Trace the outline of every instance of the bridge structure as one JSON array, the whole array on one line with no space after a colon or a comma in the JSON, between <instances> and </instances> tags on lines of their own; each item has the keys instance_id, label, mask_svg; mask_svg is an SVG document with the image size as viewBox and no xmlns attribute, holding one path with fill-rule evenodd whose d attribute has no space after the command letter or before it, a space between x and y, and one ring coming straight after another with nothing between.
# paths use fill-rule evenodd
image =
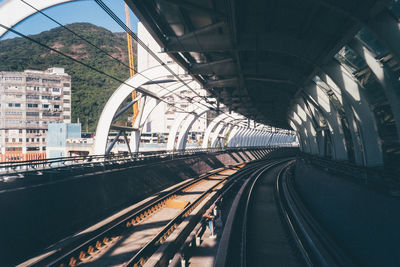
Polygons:
<instances>
[{"instance_id":1,"label":"bridge structure","mask_svg":"<svg viewBox=\"0 0 400 267\"><path fill-rule=\"evenodd\" d=\"M91 264L95 266L108 266L115 263L127 266L261 266L267 261L276 266L398 266L400 262L397 243L399 239L400 151L400 2L393 0L307 1L213 0L204 2L185 0L124 0L162 50L174 62L165 62L118 19L102 0L94 1L122 26L142 48L160 64L141 71L121 83L105 105L97 126L93 156L35 161L0 165L1 176L0 210L11 214L0 225L10 246L2 251L10 264L49 266ZM140 151L140 136L149 117L161 103L168 103L169 96L200 88L208 93L187 99L187 106L176 119L169 132L166 150L149 153ZM0 36L28 17L49 7L73 1L7 0L0 4ZM186 149L188 134L194 122L210 111L218 114L205 129L201 149ZM135 103L139 106L137 119L132 127L115 126L114 121ZM122 134L127 145L128 155L111 155L111 150ZM134 89L139 94L128 105L122 106ZM37 238L38 247L32 247L26 236ZM119 133L109 142L110 129ZM7 15L14 10L21 10L14 16ZM58 228L59 221L71 221ZM20 222L29 220L30 228ZM298 140L299 148L290 147Z\"/></svg>"}]
</instances>

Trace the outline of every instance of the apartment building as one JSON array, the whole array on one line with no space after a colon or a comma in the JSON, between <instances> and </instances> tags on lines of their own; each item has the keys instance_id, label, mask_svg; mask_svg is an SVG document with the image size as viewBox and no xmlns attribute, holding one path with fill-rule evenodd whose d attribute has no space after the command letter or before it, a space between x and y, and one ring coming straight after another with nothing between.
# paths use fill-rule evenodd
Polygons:
<instances>
[{"instance_id":1,"label":"apartment building","mask_svg":"<svg viewBox=\"0 0 400 267\"><path fill-rule=\"evenodd\" d=\"M31 70L26 70L23 72L0 72L0 162L40 159L46 158L46 133L49 123L71 123L71 77L65 72L63 68L57 68L53 67L43 71Z\"/></svg>"}]
</instances>

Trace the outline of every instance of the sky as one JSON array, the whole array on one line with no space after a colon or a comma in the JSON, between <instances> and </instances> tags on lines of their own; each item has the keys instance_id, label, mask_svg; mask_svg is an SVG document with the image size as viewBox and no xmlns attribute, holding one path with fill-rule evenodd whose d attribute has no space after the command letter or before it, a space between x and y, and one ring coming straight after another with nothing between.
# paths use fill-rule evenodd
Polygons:
<instances>
[{"instance_id":1,"label":"sky","mask_svg":"<svg viewBox=\"0 0 400 267\"><path fill-rule=\"evenodd\" d=\"M98 6L94 0L80 0L52 7L43 11L43 12L57 21L64 25L76 22L89 22L96 25L104 27L113 32L123 32L123 29ZM38 13L23 21L14 27L14 29L26 35L35 34L57 27L58 25L39 13ZM123 0L102 0L125 24L125 8ZM133 31L137 33L137 24L138 20L134 14L130 11L131 26ZM17 36L9 32L4 35L1 39L13 38ZM5 1L6 0L0 0L0 4Z\"/></svg>"}]
</instances>

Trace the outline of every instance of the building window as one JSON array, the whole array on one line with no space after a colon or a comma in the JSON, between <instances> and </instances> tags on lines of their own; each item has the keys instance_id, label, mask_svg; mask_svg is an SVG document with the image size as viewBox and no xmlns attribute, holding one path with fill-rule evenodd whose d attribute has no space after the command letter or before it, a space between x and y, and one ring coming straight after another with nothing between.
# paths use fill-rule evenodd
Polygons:
<instances>
[{"instance_id":1,"label":"building window","mask_svg":"<svg viewBox=\"0 0 400 267\"><path fill-rule=\"evenodd\" d=\"M70 103L70 100L69 99L65 99L64 98L63 103Z\"/></svg>"},{"instance_id":2,"label":"building window","mask_svg":"<svg viewBox=\"0 0 400 267\"><path fill-rule=\"evenodd\" d=\"M8 107L21 107L21 104L19 103L8 103Z\"/></svg>"},{"instance_id":3,"label":"building window","mask_svg":"<svg viewBox=\"0 0 400 267\"><path fill-rule=\"evenodd\" d=\"M7 81L22 81L22 77L4 77L4 80Z\"/></svg>"},{"instance_id":4,"label":"building window","mask_svg":"<svg viewBox=\"0 0 400 267\"><path fill-rule=\"evenodd\" d=\"M60 80L50 79L42 79L42 82L45 83L60 83Z\"/></svg>"},{"instance_id":5,"label":"building window","mask_svg":"<svg viewBox=\"0 0 400 267\"><path fill-rule=\"evenodd\" d=\"M21 116L22 114L22 112L12 111L8 111L4 114L6 115L15 116Z\"/></svg>"},{"instance_id":6,"label":"building window","mask_svg":"<svg viewBox=\"0 0 400 267\"><path fill-rule=\"evenodd\" d=\"M39 95L26 95L26 99L39 99Z\"/></svg>"},{"instance_id":7,"label":"building window","mask_svg":"<svg viewBox=\"0 0 400 267\"><path fill-rule=\"evenodd\" d=\"M22 124L22 121L16 120L6 120L6 124Z\"/></svg>"},{"instance_id":8,"label":"building window","mask_svg":"<svg viewBox=\"0 0 400 267\"><path fill-rule=\"evenodd\" d=\"M52 91L55 92L60 92L60 88L53 88Z\"/></svg>"},{"instance_id":9,"label":"building window","mask_svg":"<svg viewBox=\"0 0 400 267\"><path fill-rule=\"evenodd\" d=\"M59 109L61 107L58 105L54 105L55 110L56 109Z\"/></svg>"},{"instance_id":10,"label":"building window","mask_svg":"<svg viewBox=\"0 0 400 267\"><path fill-rule=\"evenodd\" d=\"M26 80L28 82L32 81L39 82L39 78L31 77L27 77Z\"/></svg>"},{"instance_id":11,"label":"building window","mask_svg":"<svg viewBox=\"0 0 400 267\"><path fill-rule=\"evenodd\" d=\"M38 117L39 116L39 112L26 112L26 116L34 116Z\"/></svg>"},{"instance_id":12,"label":"building window","mask_svg":"<svg viewBox=\"0 0 400 267\"><path fill-rule=\"evenodd\" d=\"M60 96L56 96L52 99L56 100L60 100Z\"/></svg>"},{"instance_id":13,"label":"building window","mask_svg":"<svg viewBox=\"0 0 400 267\"><path fill-rule=\"evenodd\" d=\"M43 104L42 107L45 108L49 108L49 104Z\"/></svg>"},{"instance_id":14,"label":"building window","mask_svg":"<svg viewBox=\"0 0 400 267\"><path fill-rule=\"evenodd\" d=\"M70 83L63 83L63 86L66 87L70 87Z\"/></svg>"},{"instance_id":15,"label":"building window","mask_svg":"<svg viewBox=\"0 0 400 267\"><path fill-rule=\"evenodd\" d=\"M29 108L38 108L38 104L28 103L27 106Z\"/></svg>"}]
</instances>

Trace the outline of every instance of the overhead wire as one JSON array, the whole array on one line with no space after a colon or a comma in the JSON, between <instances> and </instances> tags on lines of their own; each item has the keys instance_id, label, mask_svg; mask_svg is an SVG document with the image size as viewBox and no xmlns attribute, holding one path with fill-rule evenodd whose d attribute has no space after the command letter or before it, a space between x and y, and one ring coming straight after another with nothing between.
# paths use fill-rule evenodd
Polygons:
<instances>
[{"instance_id":1,"label":"overhead wire","mask_svg":"<svg viewBox=\"0 0 400 267\"><path fill-rule=\"evenodd\" d=\"M200 95L192 88L185 82L171 69L145 44L136 34L132 32L130 28L106 5L102 0L95 0L95 1L113 20L118 24L143 48L162 66L176 78L181 82L194 93L199 97L205 99L207 104L207 98ZM224 112L230 117L231 117L228 113ZM203 104L200 101L199 104Z\"/></svg>"},{"instance_id":2,"label":"overhead wire","mask_svg":"<svg viewBox=\"0 0 400 267\"><path fill-rule=\"evenodd\" d=\"M152 93L142 88L136 88L128 84L120 79L90 65L80 60L74 58L62 52L25 35L13 29L2 24L0 26L9 31L43 47L61 55L86 67L119 82L139 91L143 94L157 99L186 113L194 113L179 107L174 104L164 100L164 99L158 97ZM193 91L193 89L175 73L142 42L117 16L101 1L95 0L101 7L105 7L105 11L122 27L132 36L134 40L138 43L164 67L172 74L186 87ZM86 42L114 60L120 64L130 69L132 68L126 64L110 54L108 52L94 44L86 38L67 27L63 25L53 18L49 16L23 0L20 0L26 4L52 21ZM182 97L162 86L157 84L162 88L171 93L179 97L179 98L187 100L187 98ZM140 73L138 73L146 79L150 81L151 79ZM195 92L197 96L203 99L207 99L204 97ZM210 107L200 102L196 102L201 104L209 109ZM205 119L204 117L198 117L201 119ZM188 101L193 104L191 100ZM108 9L111 13L107 12ZM124 26L120 25L123 24Z\"/></svg>"},{"instance_id":3,"label":"overhead wire","mask_svg":"<svg viewBox=\"0 0 400 267\"><path fill-rule=\"evenodd\" d=\"M97 49L104 54L108 56L120 64L124 66L130 70L132 69L131 67L120 60L95 44L86 38L76 32L68 27L62 24L50 16L46 14L32 5L23 0L19 0L29 6L37 12L41 14L58 25L70 32L90 45ZM172 91L168 91L172 94L173 94L182 99L187 99L191 104L193 100L192 100L188 97L183 97ZM151 79L147 77L144 74L140 73L136 73L139 75L150 81ZM161 85L157 85L160 87L167 90L166 88Z\"/></svg>"},{"instance_id":4,"label":"overhead wire","mask_svg":"<svg viewBox=\"0 0 400 267\"><path fill-rule=\"evenodd\" d=\"M60 51L40 42L30 37L25 35L18 31L2 24L0 24L0 28L1 27L19 36L39 45L54 52L63 56L92 70L106 76L127 86L137 90L138 91L144 95L147 96L154 98L160 101L170 105L174 105L163 99L159 97L153 93L149 91L139 87L137 88L123 81L116 77L109 74L90 65L72 57ZM185 112L190 113L192 112L183 109L179 107L175 107Z\"/></svg>"},{"instance_id":5,"label":"overhead wire","mask_svg":"<svg viewBox=\"0 0 400 267\"><path fill-rule=\"evenodd\" d=\"M179 37L178 36L174 36L176 37L176 41L181 47L184 53L186 53L190 54L191 51L187 50L183 43L181 42ZM191 32L194 36L196 42L201 51L204 51L203 47L200 42L197 35L195 30L191 31ZM213 65L207 64L209 69L210 69L212 74L217 74L212 66ZM155 7L159 14L162 14L162 12L160 8L160 6L155 6ZM227 115L227 117L233 118L230 114L226 112L221 112ZM219 108L218 105L218 101L216 110L220 109ZM183 19L183 23L186 23L184 17ZM180 12L183 17L182 11L181 9ZM191 25L187 25L185 26L189 26ZM219 99L216 100L219 101Z\"/></svg>"},{"instance_id":6,"label":"overhead wire","mask_svg":"<svg viewBox=\"0 0 400 267\"><path fill-rule=\"evenodd\" d=\"M192 87L188 86L186 82L185 82L170 68L139 38L136 34L132 32L122 20L101 0L94 0L114 21L118 24L143 48L161 65L177 79L181 82L188 88L197 96L202 98L209 104L207 100L207 97L204 97L198 94ZM201 104L201 102L198 103Z\"/></svg>"}]
</instances>

